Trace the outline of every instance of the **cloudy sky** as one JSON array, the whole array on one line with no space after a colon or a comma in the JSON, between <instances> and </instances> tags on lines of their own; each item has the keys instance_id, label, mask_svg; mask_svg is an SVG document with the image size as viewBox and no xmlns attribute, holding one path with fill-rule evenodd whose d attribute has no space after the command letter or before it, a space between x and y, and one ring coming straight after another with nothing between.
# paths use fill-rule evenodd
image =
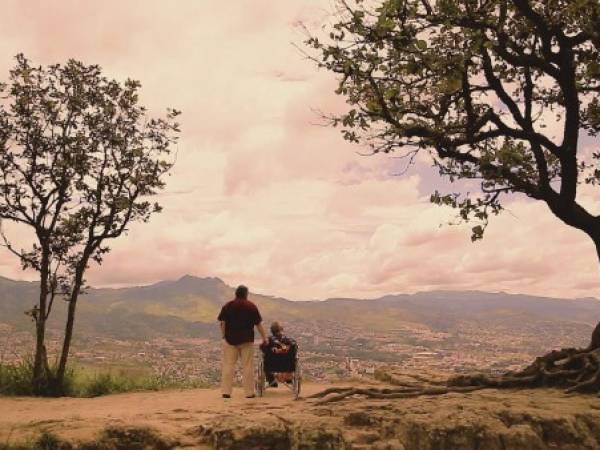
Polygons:
<instances>
[{"instance_id":1,"label":"cloudy sky","mask_svg":"<svg viewBox=\"0 0 600 450\"><path fill-rule=\"evenodd\" d=\"M454 213L429 204L428 199L437 179L425 162L400 177L401 164L392 157L364 157L359 147L346 144L336 130L321 126L318 111L340 111L344 104L334 93L335 81L304 58L293 44L301 45L304 38L300 22L317 31L331 19L332 3L328 0L238 0L225 3L213 0L43 1L6 0L0 20L0 79L5 77L16 53L22 52L39 64L57 63L72 57L101 65L109 76L122 80L129 77L143 81L143 101L155 115L168 106L182 110L182 138L179 144L177 163L161 201L166 210L148 224L136 225L117 243L101 268L90 271L89 282L97 287L145 284L188 274L220 277L229 284L246 283L255 291L299 299L339 296L372 297L387 293L442 289L475 289L571 297L600 296L599 269L593 246L583 234L561 225L543 206L516 197L506 204L509 211L491 223L483 243L471 244L468 227L447 225ZM12 256L0 251L0 276L29 279ZM593 205L598 197L590 191L584 201Z\"/></svg>"}]
</instances>

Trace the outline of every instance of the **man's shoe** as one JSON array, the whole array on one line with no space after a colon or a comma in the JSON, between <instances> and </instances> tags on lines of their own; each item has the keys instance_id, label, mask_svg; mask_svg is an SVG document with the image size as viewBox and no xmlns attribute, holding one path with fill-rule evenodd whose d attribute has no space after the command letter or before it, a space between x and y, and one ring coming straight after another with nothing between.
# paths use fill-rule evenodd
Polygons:
<instances>
[{"instance_id":1,"label":"man's shoe","mask_svg":"<svg viewBox=\"0 0 600 450\"><path fill-rule=\"evenodd\" d=\"M273 381L269 383L269 387L277 388L278 386L278 385L277 381Z\"/></svg>"},{"instance_id":2,"label":"man's shoe","mask_svg":"<svg viewBox=\"0 0 600 450\"><path fill-rule=\"evenodd\" d=\"M246 398L251 399L256 397L256 396L255 394L251 394L253 395L246 396Z\"/></svg>"},{"instance_id":3,"label":"man's shoe","mask_svg":"<svg viewBox=\"0 0 600 450\"><path fill-rule=\"evenodd\" d=\"M222 394L222 398L227 399L231 398L231 395L227 394Z\"/></svg>"}]
</instances>

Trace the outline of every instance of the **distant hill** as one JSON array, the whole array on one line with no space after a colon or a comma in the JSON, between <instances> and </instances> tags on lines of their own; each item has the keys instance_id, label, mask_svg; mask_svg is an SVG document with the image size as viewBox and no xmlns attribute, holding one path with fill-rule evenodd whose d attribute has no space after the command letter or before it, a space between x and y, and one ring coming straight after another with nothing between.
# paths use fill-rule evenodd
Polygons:
<instances>
[{"instance_id":1,"label":"distant hill","mask_svg":"<svg viewBox=\"0 0 600 450\"><path fill-rule=\"evenodd\" d=\"M482 327L530 328L537 324L567 324L571 327L580 325L587 333L600 319L600 301L591 298L572 300L508 294L471 291L433 291L407 295L389 295L375 299L330 299L322 301L291 301L281 298L258 295L252 296L267 321L277 319L300 326L303 322L318 323L336 323L351 328L382 330L391 330L407 326L424 326L436 331L451 331L467 324ZM233 297L233 289L218 278L201 278L187 275L177 280L162 281L151 285L116 289L92 289L78 302L77 333L102 335L125 339L144 339L150 336L216 336L215 320L221 306ZM32 329L29 319L23 312L35 304L38 293L36 283L11 280L0 276L0 323L6 323L21 329ZM62 327L65 310L65 303L57 299L57 306L49 327Z\"/></svg>"}]
</instances>

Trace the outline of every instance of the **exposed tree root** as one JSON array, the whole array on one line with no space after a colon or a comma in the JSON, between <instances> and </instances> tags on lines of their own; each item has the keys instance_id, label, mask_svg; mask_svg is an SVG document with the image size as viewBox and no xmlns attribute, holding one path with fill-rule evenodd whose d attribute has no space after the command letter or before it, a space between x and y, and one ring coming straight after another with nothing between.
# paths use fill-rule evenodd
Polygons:
<instances>
[{"instance_id":1,"label":"exposed tree root","mask_svg":"<svg viewBox=\"0 0 600 450\"><path fill-rule=\"evenodd\" d=\"M318 393L309 398L321 398L316 404L324 404L339 401L352 396L358 395L375 399L393 399L410 398L431 395L441 395L456 392L469 392L487 388L484 386L458 386L452 387L433 387L411 388L387 389L365 388L359 388L353 387L336 389L333 395L331 389L328 394Z\"/></svg>"},{"instance_id":2,"label":"exposed tree root","mask_svg":"<svg viewBox=\"0 0 600 450\"><path fill-rule=\"evenodd\" d=\"M309 397L319 399L316 404L321 404L339 401L352 396L358 396L375 399L394 399L441 395L457 392L469 392L489 388L523 388L552 387L563 388L568 393L600 393L600 323L593 332L591 345L584 349L570 348L552 351L546 355L536 358L534 362L520 371L510 372L497 376L492 376L480 373L456 376L448 379L444 385L440 386L439 382L422 379L422 384L407 384L394 388L368 388L350 387L330 388Z\"/></svg>"},{"instance_id":3,"label":"exposed tree root","mask_svg":"<svg viewBox=\"0 0 600 450\"><path fill-rule=\"evenodd\" d=\"M503 388L518 388L553 387L564 388L566 392L572 392L591 393L600 391L600 349L576 349L570 348L551 352L546 355L539 357L529 366L518 372L511 372L495 377L481 374L456 376L448 380L448 386L477 386Z\"/></svg>"}]
</instances>

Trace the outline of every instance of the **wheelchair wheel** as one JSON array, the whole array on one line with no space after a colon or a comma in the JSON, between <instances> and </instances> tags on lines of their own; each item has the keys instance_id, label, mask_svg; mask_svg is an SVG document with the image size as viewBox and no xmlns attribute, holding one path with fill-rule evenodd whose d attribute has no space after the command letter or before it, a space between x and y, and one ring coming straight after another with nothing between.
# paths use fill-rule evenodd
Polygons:
<instances>
[{"instance_id":1,"label":"wheelchair wheel","mask_svg":"<svg viewBox=\"0 0 600 450\"><path fill-rule=\"evenodd\" d=\"M292 386L295 400L296 399L298 399L301 391L302 372L300 362L296 360L296 367L294 372Z\"/></svg>"},{"instance_id":2,"label":"wheelchair wheel","mask_svg":"<svg viewBox=\"0 0 600 450\"><path fill-rule=\"evenodd\" d=\"M256 376L256 382L255 387L257 397L262 397L265 389L266 377L264 369L264 363L262 358L259 358L257 365Z\"/></svg>"}]
</instances>

